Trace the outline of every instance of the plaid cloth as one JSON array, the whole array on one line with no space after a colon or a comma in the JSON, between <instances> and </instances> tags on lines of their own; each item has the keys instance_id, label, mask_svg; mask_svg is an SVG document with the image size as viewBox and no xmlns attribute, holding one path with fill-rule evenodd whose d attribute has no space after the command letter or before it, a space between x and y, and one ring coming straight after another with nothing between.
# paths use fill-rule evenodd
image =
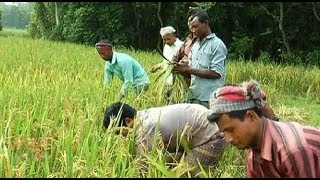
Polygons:
<instances>
[{"instance_id":1,"label":"plaid cloth","mask_svg":"<svg viewBox=\"0 0 320 180\"><path fill-rule=\"evenodd\" d=\"M227 113L232 111L243 110L255 107L262 108L264 105L264 100L262 99L266 99L266 95L261 89L257 81L253 80L250 80L250 81L243 83L242 86L224 86L217 89L211 96L209 101L211 113L210 117L218 114Z\"/></svg>"},{"instance_id":2,"label":"plaid cloth","mask_svg":"<svg viewBox=\"0 0 320 180\"><path fill-rule=\"evenodd\" d=\"M202 167L206 169L211 168L209 167L214 167L220 158L227 144L223 133L218 131L218 132L213 135L209 142L206 143L194 148L189 152L186 155L186 162L191 165L198 167L198 161L199 161Z\"/></svg>"},{"instance_id":3,"label":"plaid cloth","mask_svg":"<svg viewBox=\"0 0 320 180\"><path fill-rule=\"evenodd\" d=\"M96 49L100 50L98 49L104 49L108 47L106 46L112 47L112 45L108 42L100 41L95 44L96 48Z\"/></svg>"}]
</instances>

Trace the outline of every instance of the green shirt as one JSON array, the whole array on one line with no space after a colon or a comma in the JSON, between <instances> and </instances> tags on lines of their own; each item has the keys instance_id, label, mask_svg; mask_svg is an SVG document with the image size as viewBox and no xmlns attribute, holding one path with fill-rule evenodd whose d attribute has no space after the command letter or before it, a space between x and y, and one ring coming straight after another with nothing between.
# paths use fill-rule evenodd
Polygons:
<instances>
[{"instance_id":1,"label":"green shirt","mask_svg":"<svg viewBox=\"0 0 320 180\"><path fill-rule=\"evenodd\" d=\"M141 65L132 57L128 55L123 53L119 53L114 51L111 63L110 61L106 61L105 66L105 79L104 83L107 87L111 82L112 80L114 75L117 75L123 82L122 87L120 93L124 95L127 93L129 88L131 87L135 88L140 85L146 84L150 84L150 82L149 78L147 74Z\"/></svg>"}]
</instances>

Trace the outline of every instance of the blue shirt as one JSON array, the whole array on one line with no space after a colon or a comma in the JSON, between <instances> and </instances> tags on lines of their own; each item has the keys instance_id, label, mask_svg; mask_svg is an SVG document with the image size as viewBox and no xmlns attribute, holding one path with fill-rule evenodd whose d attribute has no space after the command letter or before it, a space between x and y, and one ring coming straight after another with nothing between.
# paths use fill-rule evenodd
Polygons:
<instances>
[{"instance_id":1,"label":"blue shirt","mask_svg":"<svg viewBox=\"0 0 320 180\"><path fill-rule=\"evenodd\" d=\"M130 87L136 88L139 85L147 84L151 84L148 76L142 66L135 59L128 55L123 53L120 53L113 51L113 55L111 63L108 61L106 61L105 66L105 79L104 83L106 86L110 84L112 80L114 75L117 75L123 82L122 87L120 93L124 95L126 95L127 92Z\"/></svg>"},{"instance_id":2,"label":"blue shirt","mask_svg":"<svg viewBox=\"0 0 320 180\"><path fill-rule=\"evenodd\" d=\"M227 49L225 45L222 40L215 35L215 33L213 33L204 38L200 43L200 39L197 39L191 50L191 59L190 66L191 68L212 70L221 75L220 79L210 79L199 77L191 74L191 82L190 86L191 94L191 98L196 99L202 101L208 101L211 94L218 88L224 85L226 77L226 63Z\"/></svg>"}]
</instances>

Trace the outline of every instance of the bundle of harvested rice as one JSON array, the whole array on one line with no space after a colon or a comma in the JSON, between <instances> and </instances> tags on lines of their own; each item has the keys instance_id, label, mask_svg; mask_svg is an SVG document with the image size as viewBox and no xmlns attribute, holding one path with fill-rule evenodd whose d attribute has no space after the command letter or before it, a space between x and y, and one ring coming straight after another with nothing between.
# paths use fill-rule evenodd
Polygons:
<instances>
[{"instance_id":1,"label":"bundle of harvested rice","mask_svg":"<svg viewBox=\"0 0 320 180\"><path fill-rule=\"evenodd\" d=\"M167 69L162 69L158 75L155 80L156 89L158 89L158 99L159 103L164 104L172 104L181 103L185 102L189 92L189 88L186 81L185 80L183 75L178 73L172 73L173 67L174 69L174 65L171 61L170 63L169 61ZM165 80L172 74L173 78L173 82L172 85L166 85Z\"/></svg>"}]
</instances>

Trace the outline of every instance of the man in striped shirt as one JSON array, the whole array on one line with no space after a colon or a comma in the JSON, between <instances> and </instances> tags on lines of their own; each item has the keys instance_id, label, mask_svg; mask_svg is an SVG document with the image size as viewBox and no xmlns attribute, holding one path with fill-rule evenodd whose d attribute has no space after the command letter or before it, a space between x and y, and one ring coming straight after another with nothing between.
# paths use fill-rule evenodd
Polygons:
<instances>
[{"instance_id":1,"label":"man in striped shirt","mask_svg":"<svg viewBox=\"0 0 320 180\"><path fill-rule=\"evenodd\" d=\"M263 178L267 177L288 178L300 177L301 178L313 178L320 177L320 129L318 128L307 126L293 122L279 122L273 121L263 116L261 110L264 104L261 95L261 90L257 81L250 81L251 86L225 86L215 91L212 95L210 101L210 106L211 112L207 119L211 122L216 122L220 130L224 132L225 137L228 142L240 149L249 149L247 160L247 177L258 177Z\"/></svg>"}]
</instances>

